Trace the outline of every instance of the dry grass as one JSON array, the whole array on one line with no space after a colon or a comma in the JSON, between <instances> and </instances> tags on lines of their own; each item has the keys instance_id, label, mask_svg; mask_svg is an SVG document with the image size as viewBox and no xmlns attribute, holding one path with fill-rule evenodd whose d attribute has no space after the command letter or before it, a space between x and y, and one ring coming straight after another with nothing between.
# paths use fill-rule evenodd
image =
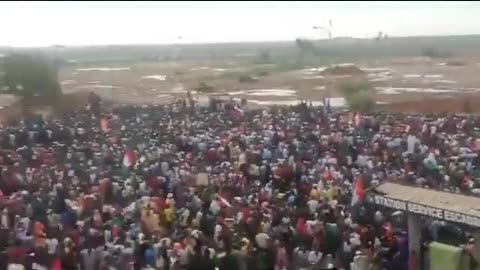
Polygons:
<instances>
[{"instance_id":1,"label":"dry grass","mask_svg":"<svg viewBox=\"0 0 480 270\"><path fill-rule=\"evenodd\" d=\"M86 104L88 90L93 90L108 100L118 103L153 103L158 104L170 102L176 97L184 97L186 90L193 90L201 81L213 87L213 92L220 93L252 89L291 89L297 91L297 97L303 99L320 100L328 96L340 96L338 90L344 83L362 81L373 78L371 72L355 72L355 74L322 74L322 70L313 71L299 70L284 71L274 64L266 65L255 65L233 60L220 62L207 62L203 61L178 63L142 62L125 65L116 65L116 67L128 67L130 70L102 71L78 71L79 66L71 66L61 70L60 77L65 95L64 102L69 108L80 108ZM480 57L434 60L422 57L413 58L367 59L356 61L357 67L382 68L390 70L389 79L370 82L373 87L436 88L453 88L461 90L455 93L433 93L411 92L392 95L377 93L376 97L377 101L393 103L382 107L386 110L394 111L423 112L463 112L466 97L471 100L471 107L474 112L480 111L480 93L467 93L467 88L480 88L480 82L477 78L480 70ZM239 83L239 76L261 74L256 82ZM147 79L143 77L153 75L166 75L166 80ZM285 97L260 96L256 100L285 99ZM422 75L418 78L410 78L412 74ZM106 65L98 65L95 67L113 67ZM424 75L436 77L434 78L420 77ZM95 84L101 88L94 88Z\"/></svg>"}]
</instances>

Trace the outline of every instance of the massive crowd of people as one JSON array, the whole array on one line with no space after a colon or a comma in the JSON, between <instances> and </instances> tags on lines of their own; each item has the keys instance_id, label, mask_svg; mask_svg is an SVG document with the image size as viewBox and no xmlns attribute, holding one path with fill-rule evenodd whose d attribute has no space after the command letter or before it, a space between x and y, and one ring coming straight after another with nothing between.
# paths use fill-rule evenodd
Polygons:
<instances>
[{"instance_id":1,"label":"massive crowd of people","mask_svg":"<svg viewBox=\"0 0 480 270\"><path fill-rule=\"evenodd\" d=\"M0 132L0 153L0 269L118 269L246 270L323 269L408 269L408 247L403 216L368 205L364 198L378 184L389 179L414 185L480 196L479 163L480 138L475 127L479 125L480 118L468 116L432 116L377 113L372 115L330 110L329 106L316 107L303 103L297 106L250 110L246 104L212 99L208 106L198 106L189 98L175 104L158 106L126 106L102 108L101 101L94 98L86 109L65 115L62 119L28 119L7 124Z\"/></svg>"}]
</instances>

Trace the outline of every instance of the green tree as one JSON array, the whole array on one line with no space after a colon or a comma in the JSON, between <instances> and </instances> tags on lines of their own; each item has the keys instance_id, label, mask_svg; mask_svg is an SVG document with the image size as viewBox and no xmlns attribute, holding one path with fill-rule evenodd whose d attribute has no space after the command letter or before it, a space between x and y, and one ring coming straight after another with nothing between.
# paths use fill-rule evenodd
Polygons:
<instances>
[{"instance_id":1,"label":"green tree","mask_svg":"<svg viewBox=\"0 0 480 270\"><path fill-rule=\"evenodd\" d=\"M374 92L368 83L364 82L359 83L351 83L340 86L340 92L344 97L349 107L352 111L361 112L369 112L373 111L375 107Z\"/></svg>"},{"instance_id":2,"label":"green tree","mask_svg":"<svg viewBox=\"0 0 480 270\"><path fill-rule=\"evenodd\" d=\"M212 92L214 89L214 87L209 85L208 84L204 82L200 82L196 88L195 87L195 91L199 92L200 93L205 93Z\"/></svg>"},{"instance_id":3,"label":"green tree","mask_svg":"<svg viewBox=\"0 0 480 270\"><path fill-rule=\"evenodd\" d=\"M46 54L40 52L18 53L12 52L5 57L5 81L8 88L6 92L22 98L22 104L25 115L31 113L32 106L38 104L49 105L58 108L61 104L59 99L62 94L61 88L58 79L58 69L59 63L55 57L51 57Z\"/></svg>"},{"instance_id":4,"label":"green tree","mask_svg":"<svg viewBox=\"0 0 480 270\"><path fill-rule=\"evenodd\" d=\"M258 56L258 63L265 64L271 63L271 51L267 49L261 51Z\"/></svg>"},{"instance_id":5,"label":"green tree","mask_svg":"<svg viewBox=\"0 0 480 270\"><path fill-rule=\"evenodd\" d=\"M442 57L442 53L437 49L432 47L427 47L422 49L422 56L423 56L431 58L437 58Z\"/></svg>"},{"instance_id":6,"label":"green tree","mask_svg":"<svg viewBox=\"0 0 480 270\"><path fill-rule=\"evenodd\" d=\"M299 50L299 61L302 62L309 54L312 55L316 56L317 54L317 52L314 44L311 40L299 38L298 37L295 41L296 45Z\"/></svg>"}]
</instances>

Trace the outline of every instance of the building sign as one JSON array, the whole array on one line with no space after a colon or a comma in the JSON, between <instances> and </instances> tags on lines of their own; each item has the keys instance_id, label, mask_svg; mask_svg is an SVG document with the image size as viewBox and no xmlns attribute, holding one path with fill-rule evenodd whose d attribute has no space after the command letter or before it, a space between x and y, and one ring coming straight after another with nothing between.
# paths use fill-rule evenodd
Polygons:
<instances>
[{"instance_id":1,"label":"building sign","mask_svg":"<svg viewBox=\"0 0 480 270\"><path fill-rule=\"evenodd\" d=\"M437 219L459 223L468 225L474 227L480 227L480 218L446 210L410 202L388 198L380 195L374 195L369 199L374 204L390 208L400 210L407 212L421 215L426 216Z\"/></svg>"}]
</instances>

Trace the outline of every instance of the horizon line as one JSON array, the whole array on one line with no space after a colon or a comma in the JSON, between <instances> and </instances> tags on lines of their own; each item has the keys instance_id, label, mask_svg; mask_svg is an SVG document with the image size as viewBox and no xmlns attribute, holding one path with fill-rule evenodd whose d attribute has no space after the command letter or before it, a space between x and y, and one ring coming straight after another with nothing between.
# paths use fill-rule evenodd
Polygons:
<instances>
[{"instance_id":1,"label":"horizon line","mask_svg":"<svg viewBox=\"0 0 480 270\"><path fill-rule=\"evenodd\" d=\"M230 44L243 44L266 43L277 43L294 42L297 38L301 38L303 37L298 37L294 39L271 40L257 41L229 41L207 42L197 42L165 43L133 43L123 44L119 43L103 44L74 45L68 45L55 43L55 44L40 46L28 46L8 45L4 45L0 44L0 48L23 49L34 49L49 48L59 46L66 48L92 47L127 46L166 46L170 45L181 46L204 45L210 45L221 44L225 45ZM480 36L480 34L443 34L439 35L419 35L397 36L388 36L388 39L415 38L429 38L452 37ZM376 37L373 36L369 38L365 37L342 36L338 36L331 39L326 38L316 39L305 38L314 42L323 41L334 41L337 39L369 40L375 40Z\"/></svg>"}]
</instances>

